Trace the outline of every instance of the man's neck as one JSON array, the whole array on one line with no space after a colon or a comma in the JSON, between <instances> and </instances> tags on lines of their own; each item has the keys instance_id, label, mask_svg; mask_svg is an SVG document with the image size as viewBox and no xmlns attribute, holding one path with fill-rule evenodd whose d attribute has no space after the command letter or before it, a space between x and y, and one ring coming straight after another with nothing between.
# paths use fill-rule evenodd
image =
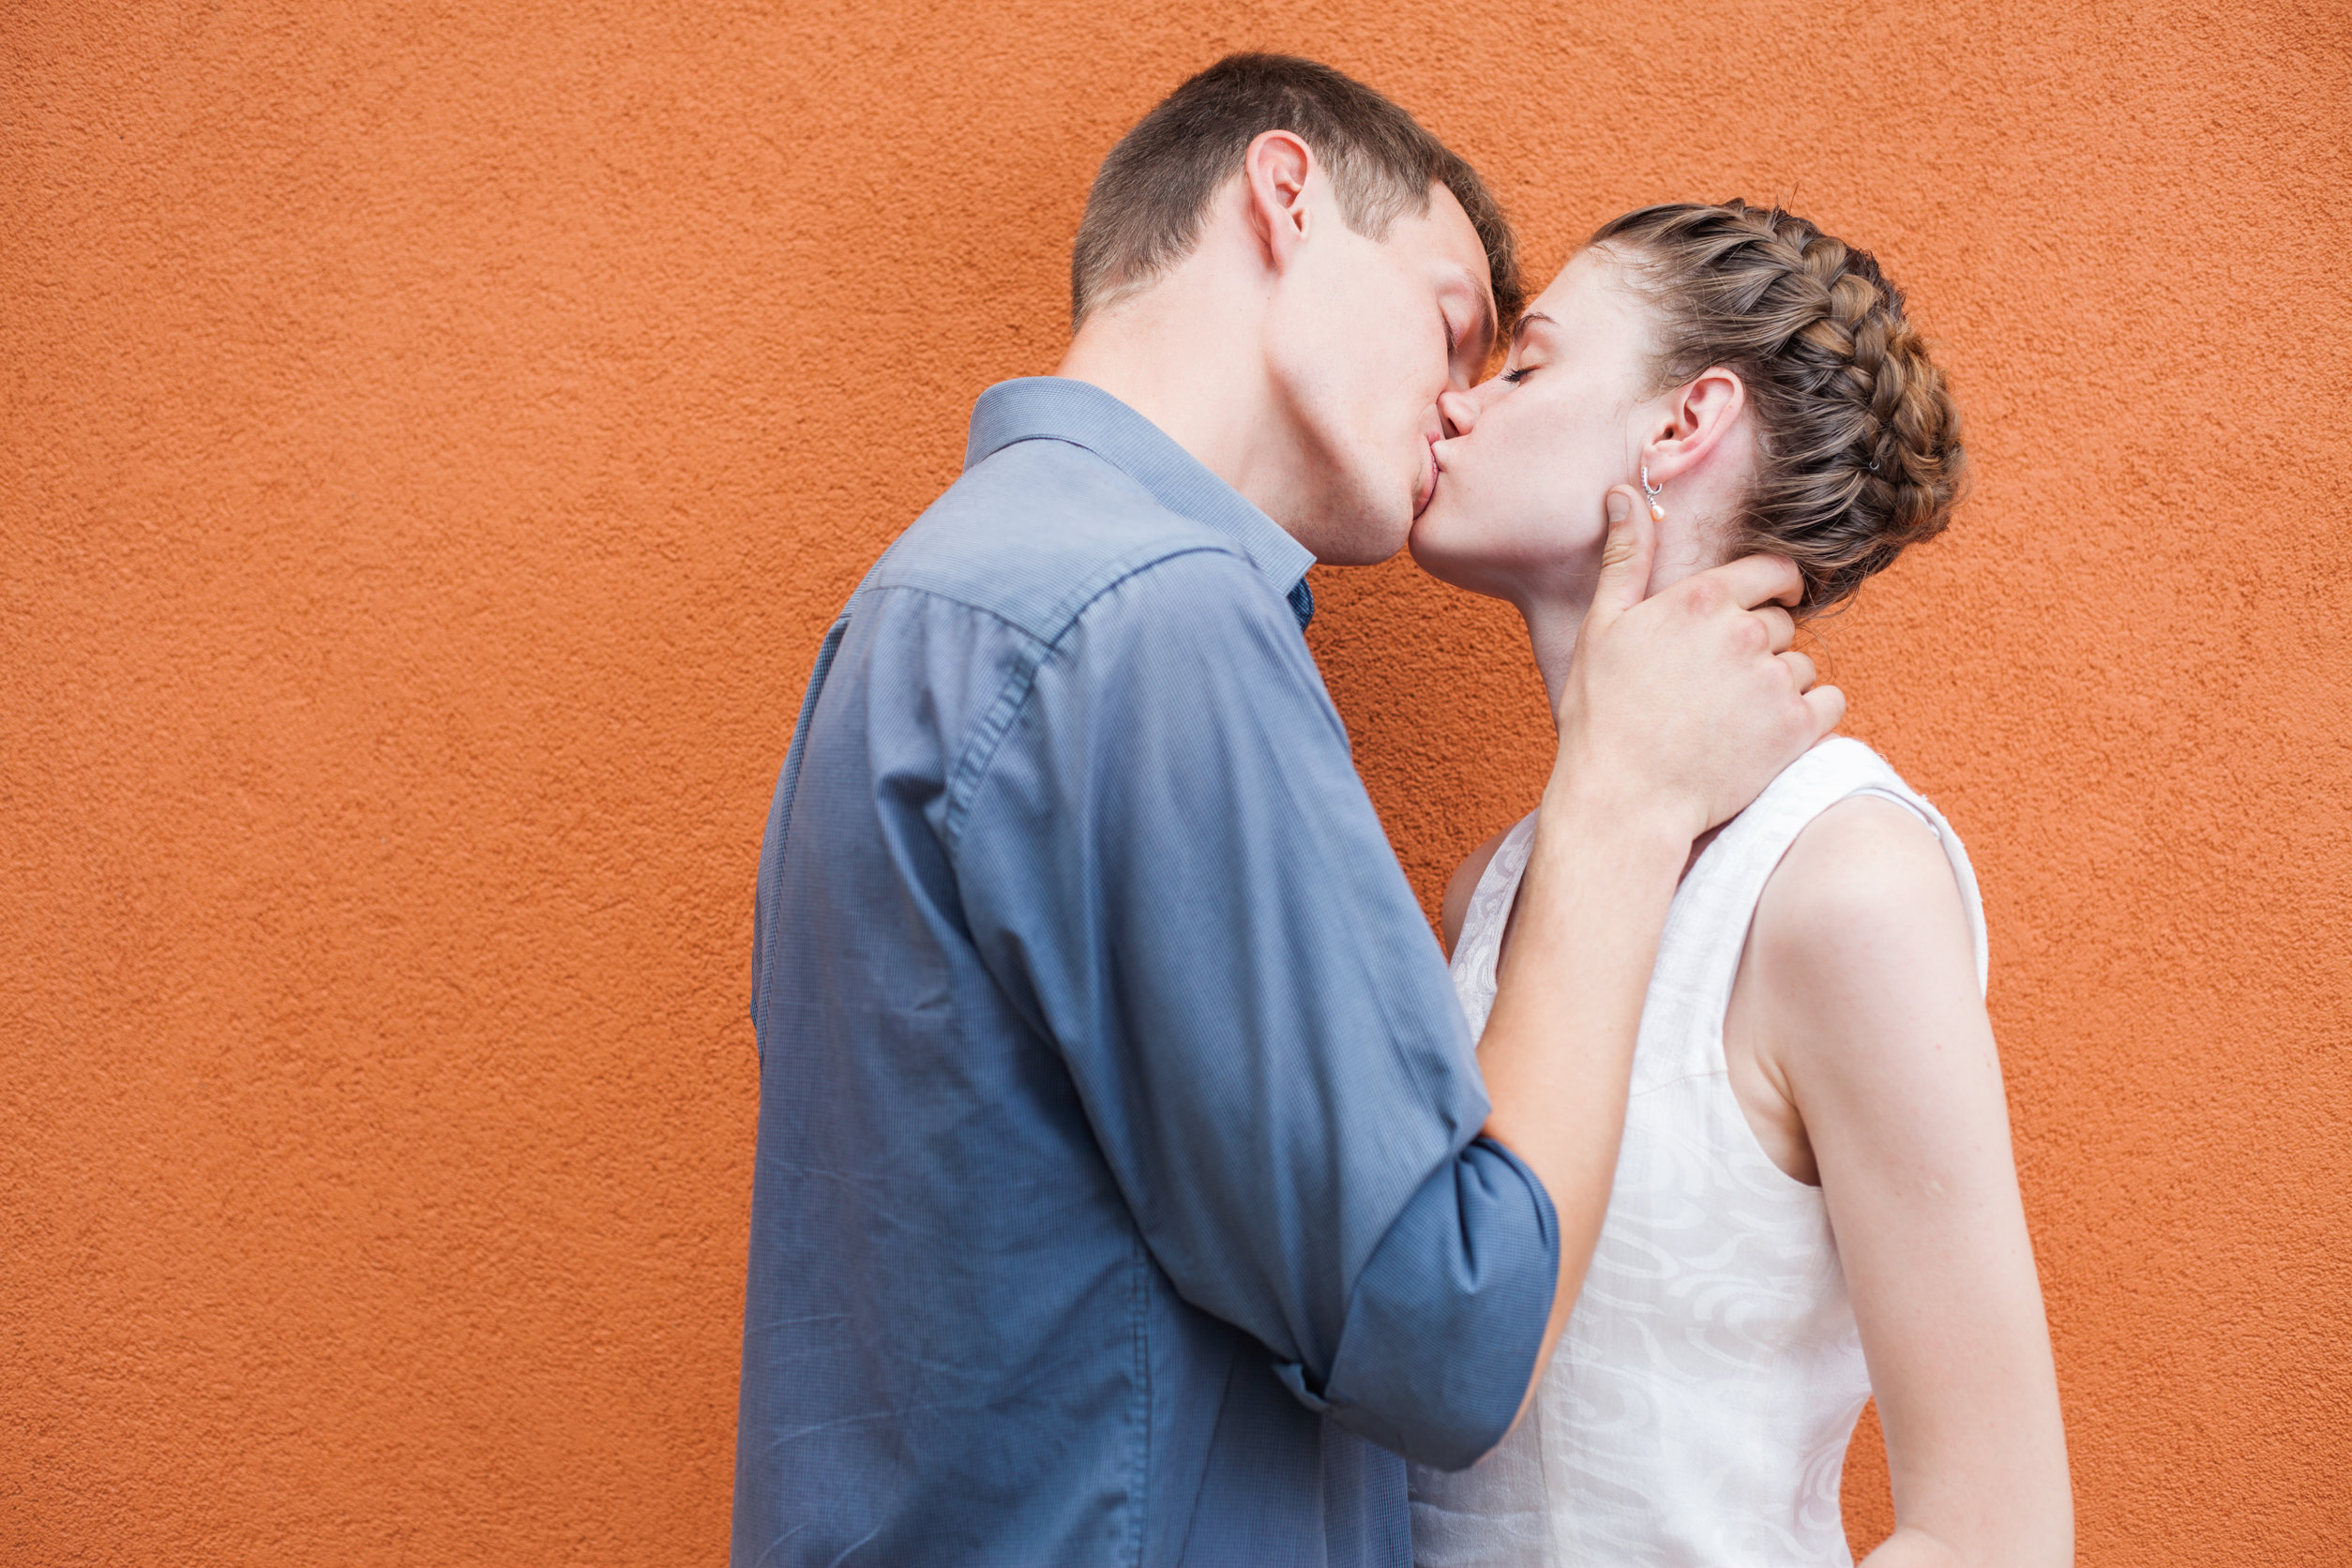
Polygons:
<instances>
[{"instance_id":1,"label":"man's neck","mask_svg":"<svg viewBox=\"0 0 2352 1568\"><path fill-rule=\"evenodd\" d=\"M1295 444L1277 404L1252 315L1203 295L1202 283L1181 267L1138 297L1097 309L1078 332L1055 374L1096 385L1137 411L1200 462L1287 530L1297 488Z\"/></svg>"}]
</instances>

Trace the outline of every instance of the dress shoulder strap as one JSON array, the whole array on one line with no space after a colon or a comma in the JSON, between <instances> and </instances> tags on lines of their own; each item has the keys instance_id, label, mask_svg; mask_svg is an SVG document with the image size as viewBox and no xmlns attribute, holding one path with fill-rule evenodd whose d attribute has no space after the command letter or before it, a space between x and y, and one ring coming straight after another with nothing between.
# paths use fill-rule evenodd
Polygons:
<instances>
[{"instance_id":1,"label":"dress shoulder strap","mask_svg":"<svg viewBox=\"0 0 2352 1568\"><path fill-rule=\"evenodd\" d=\"M1508 831L1472 892L1458 932L1449 970L1473 1035L1481 1032L1497 995L1500 945L1531 852L1537 813L1530 812Z\"/></svg>"},{"instance_id":2,"label":"dress shoulder strap","mask_svg":"<svg viewBox=\"0 0 2352 1568\"><path fill-rule=\"evenodd\" d=\"M1721 1030L1750 925L1766 882L1800 833L1829 807L1856 794L1882 795L1912 810L1937 832L1959 887L1969 924L1981 991L1988 976L1988 951L1980 892L1964 846L1944 818L1868 746L1847 737L1835 737L1818 744L1777 776L1754 803L1722 829L1683 879L1670 908L1644 1013L1635 1071L1635 1091L1724 1067Z\"/></svg>"}]
</instances>

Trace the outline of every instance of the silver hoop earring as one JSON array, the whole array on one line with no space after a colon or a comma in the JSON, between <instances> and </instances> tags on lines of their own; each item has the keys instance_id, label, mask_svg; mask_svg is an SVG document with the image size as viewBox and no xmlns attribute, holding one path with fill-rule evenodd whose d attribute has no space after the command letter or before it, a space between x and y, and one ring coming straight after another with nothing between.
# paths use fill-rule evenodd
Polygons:
<instances>
[{"instance_id":1,"label":"silver hoop earring","mask_svg":"<svg viewBox=\"0 0 2352 1568\"><path fill-rule=\"evenodd\" d=\"M1653 486L1651 482L1646 462L1640 464L1641 485L1647 498L1653 520L1663 521L1665 514L1658 499L1663 493L1663 486Z\"/></svg>"}]
</instances>

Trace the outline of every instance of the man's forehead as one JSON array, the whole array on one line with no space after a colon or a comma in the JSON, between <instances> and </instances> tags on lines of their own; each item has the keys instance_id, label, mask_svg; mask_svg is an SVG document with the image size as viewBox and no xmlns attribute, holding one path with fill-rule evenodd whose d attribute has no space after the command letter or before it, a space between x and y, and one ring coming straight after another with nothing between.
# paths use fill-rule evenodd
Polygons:
<instances>
[{"instance_id":1,"label":"man's forehead","mask_svg":"<svg viewBox=\"0 0 2352 1568\"><path fill-rule=\"evenodd\" d=\"M1471 220L1454 192L1441 183L1433 183L1425 223L1433 242L1455 253L1480 279L1489 279L1489 263L1485 245Z\"/></svg>"}]
</instances>

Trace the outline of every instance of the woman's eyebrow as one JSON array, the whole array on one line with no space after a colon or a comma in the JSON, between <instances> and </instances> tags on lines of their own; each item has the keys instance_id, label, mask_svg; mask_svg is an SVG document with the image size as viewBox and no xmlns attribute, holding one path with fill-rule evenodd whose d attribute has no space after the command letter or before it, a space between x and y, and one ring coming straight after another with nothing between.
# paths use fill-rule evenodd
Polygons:
<instances>
[{"instance_id":1,"label":"woman's eyebrow","mask_svg":"<svg viewBox=\"0 0 2352 1568\"><path fill-rule=\"evenodd\" d=\"M1515 345L1522 339L1530 324L1539 321L1556 326L1558 324L1554 319L1544 313L1537 311L1529 311L1522 314L1513 328L1513 341Z\"/></svg>"}]
</instances>

